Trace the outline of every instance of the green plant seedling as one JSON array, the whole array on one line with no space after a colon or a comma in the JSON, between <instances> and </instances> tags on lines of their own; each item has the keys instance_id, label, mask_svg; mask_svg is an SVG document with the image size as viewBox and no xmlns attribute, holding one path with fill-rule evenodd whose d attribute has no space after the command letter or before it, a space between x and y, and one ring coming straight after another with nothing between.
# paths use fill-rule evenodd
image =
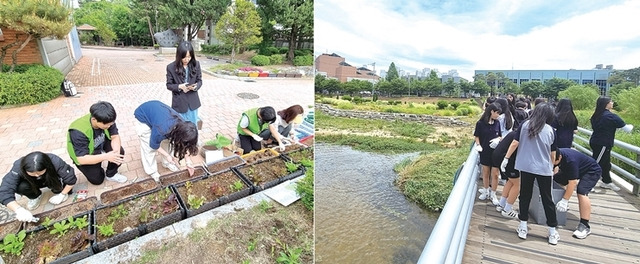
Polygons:
<instances>
[{"instance_id":1,"label":"green plant seedling","mask_svg":"<svg viewBox=\"0 0 640 264\"><path fill-rule=\"evenodd\" d=\"M198 209L203 205L206 199L204 196L198 197L197 197L194 195L188 195L188 203L190 207L190 208L198 210L196 209Z\"/></svg>"},{"instance_id":2,"label":"green plant seedling","mask_svg":"<svg viewBox=\"0 0 640 264\"><path fill-rule=\"evenodd\" d=\"M300 263L300 257L303 249L299 248L293 249L293 250L287 247L285 247L286 251L284 252L280 252L280 255L276 260L277 263L292 264L296 264Z\"/></svg>"},{"instance_id":3,"label":"green plant seedling","mask_svg":"<svg viewBox=\"0 0 640 264\"><path fill-rule=\"evenodd\" d=\"M298 165L292 162L285 162L286 167L288 172L290 173L295 171L298 170Z\"/></svg>"},{"instance_id":4,"label":"green plant seedling","mask_svg":"<svg viewBox=\"0 0 640 264\"><path fill-rule=\"evenodd\" d=\"M264 212L274 207L270 203L265 200L262 200L258 205L261 211Z\"/></svg>"},{"instance_id":5,"label":"green plant seedling","mask_svg":"<svg viewBox=\"0 0 640 264\"><path fill-rule=\"evenodd\" d=\"M236 180L231 186L230 184L230 188L235 192L236 191L241 191L244 186L244 185L241 180Z\"/></svg>"},{"instance_id":6,"label":"green plant seedling","mask_svg":"<svg viewBox=\"0 0 640 264\"><path fill-rule=\"evenodd\" d=\"M247 248L249 252L251 252L255 250L257 242L256 240L251 240L250 242L249 240L248 246Z\"/></svg>"},{"instance_id":7,"label":"green plant seedling","mask_svg":"<svg viewBox=\"0 0 640 264\"><path fill-rule=\"evenodd\" d=\"M146 223L148 219L149 212L148 209L144 208L146 209L142 209L139 216L139 221L142 223Z\"/></svg>"},{"instance_id":8,"label":"green plant seedling","mask_svg":"<svg viewBox=\"0 0 640 264\"><path fill-rule=\"evenodd\" d=\"M9 234L5 236L3 240L2 249L5 253L12 254L16 255L16 256L20 255L24 246L24 240L26 236L26 232L27 231L23 230L15 234Z\"/></svg>"},{"instance_id":9,"label":"green plant seedling","mask_svg":"<svg viewBox=\"0 0 640 264\"><path fill-rule=\"evenodd\" d=\"M63 220L60 222L54 223L53 225L54 229L50 231L50 234L57 234L59 238L60 237L66 234L69 229L71 228L72 224L73 223L68 223L67 220Z\"/></svg>"},{"instance_id":10,"label":"green plant seedling","mask_svg":"<svg viewBox=\"0 0 640 264\"><path fill-rule=\"evenodd\" d=\"M89 225L88 220L87 222L87 217L86 215L80 218L76 218L75 221L70 215L69 219L68 217L69 223L71 223L73 228L75 228L79 230L81 230Z\"/></svg>"},{"instance_id":11,"label":"green plant seedling","mask_svg":"<svg viewBox=\"0 0 640 264\"><path fill-rule=\"evenodd\" d=\"M43 225L46 229L47 228L50 226L53 219L51 219L48 215L43 221Z\"/></svg>"},{"instance_id":12,"label":"green plant seedling","mask_svg":"<svg viewBox=\"0 0 640 264\"><path fill-rule=\"evenodd\" d=\"M99 232L100 235L104 236L109 237L115 234L116 234L113 228L113 223L110 224L100 225L95 226L98 228Z\"/></svg>"},{"instance_id":13,"label":"green plant seedling","mask_svg":"<svg viewBox=\"0 0 640 264\"><path fill-rule=\"evenodd\" d=\"M189 192L192 186L192 182L191 181L187 181L186 183L185 181L185 187L187 190L187 192Z\"/></svg>"},{"instance_id":14,"label":"green plant seedling","mask_svg":"<svg viewBox=\"0 0 640 264\"><path fill-rule=\"evenodd\" d=\"M314 161L310 160L311 159L304 158L299 161L304 167L311 168L314 166Z\"/></svg>"},{"instance_id":15,"label":"green plant seedling","mask_svg":"<svg viewBox=\"0 0 640 264\"><path fill-rule=\"evenodd\" d=\"M242 264L250 264L250 260L244 260L243 259Z\"/></svg>"}]
</instances>

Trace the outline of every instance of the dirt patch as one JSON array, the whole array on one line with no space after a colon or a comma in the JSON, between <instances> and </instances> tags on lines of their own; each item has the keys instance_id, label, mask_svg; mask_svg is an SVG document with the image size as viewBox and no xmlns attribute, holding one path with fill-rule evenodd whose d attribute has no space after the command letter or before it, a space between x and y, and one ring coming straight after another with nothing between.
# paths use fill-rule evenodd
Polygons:
<instances>
[{"instance_id":1,"label":"dirt patch","mask_svg":"<svg viewBox=\"0 0 640 264\"><path fill-rule=\"evenodd\" d=\"M301 144L292 144L285 146L285 147L284 151L280 151L280 150L276 148L276 151L280 153L288 153L302 148L306 148L308 146Z\"/></svg>"},{"instance_id":2,"label":"dirt patch","mask_svg":"<svg viewBox=\"0 0 640 264\"><path fill-rule=\"evenodd\" d=\"M273 159L266 160L256 163L238 168L238 171L241 173L255 185L264 187L268 183L278 179L279 178L285 176L289 173L285 164L285 161L281 158L271 158Z\"/></svg>"},{"instance_id":3,"label":"dirt patch","mask_svg":"<svg viewBox=\"0 0 640 264\"><path fill-rule=\"evenodd\" d=\"M276 259L287 252L301 252L297 262L287 262L291 263L313 263L313 212L306 210L300 201L285 207L272 203L273 209L261 210L259 206L212 220L205 228L196 230L185 238L177 237L157 243L146 244L142 249L143 253L141 258L132 262L165 264L182 263L277 263Z\"/></svg>"},{"instance_id":4,"label":"dirt patch","mask_svg":"<svg viewBox=\"0 0 640 264\"><path fill-rule=\"evenodd\" d=\"M211 174L214 174L228 169L232 167L245 164L244 160L238 156L232 156L221 160L223 161L216 162L206 167Z\"/></svg>"},{"instance_id":5,"label":"dirt patch","mask_svg":"<svg viewBox=\"0 0 640 264\"><path fill-rule=\"evenodd\" d=\"M201 166L195 167L194 174L190 175L188 171L184 170L164 175L160 176L160 181L161 185L166 187L168 185L180 183L185 181L190 180L196 179L202 177L206 174L204 170Z\"/></svg>"},{"instance_id":6,"label":"dirt patch","mask_svg":"<svg viewBox=\"0 0 640 264\"><path fill-rule=\"evenodd\" d=\"M246 162L247 164L251 164L264 160L273 158L279 155L277 152L271 149L262 149L264 150L254 152L247 154L243 155L242 157Z\"/></svg>"},{"instance_id":7,"label":"dirt patch","mask_svg":"<svg viewBox=\"0 0 640 264\"><path fill-rule=\"evenodd\" d=\"M17 220L12 221L1 224L0 225L0 239L2 239L8 234L16 234L21 228L22 222L21 222Z\"/></svg>"},{"instance_id":8,"label":"dirt patch","mask_svg":"<svg viewBox=\"0 0 640 264\"><path fill-rule=\"evenodd\" d=\"M102 204L110 204L114 202L128 198L159 187L157 183L152 179L147 179L142 181L138 182L109 191L105 192L100 195L100 199Z\"/></svg>"}]
</instances>

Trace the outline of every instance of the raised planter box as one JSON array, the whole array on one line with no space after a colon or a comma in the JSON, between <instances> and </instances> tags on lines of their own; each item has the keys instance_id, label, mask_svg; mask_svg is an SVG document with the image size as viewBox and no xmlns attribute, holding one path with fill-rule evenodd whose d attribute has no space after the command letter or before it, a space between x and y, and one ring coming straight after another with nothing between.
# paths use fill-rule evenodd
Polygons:
<instances>
[{"instance_id":1,"label":"raised planter box","mask_svg":"<svg viewBox=\"0 0 640 264\"><path fill-rule=\"evenodd\" d=\"M158 189L160 186L151 178L150 178L108 191L104 192L100 195L100 200L103 205L107 205L115 202L147 192Z\"/></svg>"},{"instance_id":2,"label":"raised planter box","mask_svg":"<svg viewBox=\"0 0 640 264\"><path fill-rule=\"evenodd\" d=\"M250 195L252 192L251 184L247 182L229 169L209 176L203 177L192 181L188 181L174 186L178 195L179 201L186 211L186 217L190 217L212 209L214 208ZM190 203L189 200L190 196L194 201L198 200L202 204ZM233 187L237 184L237 187Z\"/></svg>"},{"instance_id":3,"label":"raised planter box","mask_svg":"<svg viewBox=\"0 0 640 264\"><path fill-rule=\"evenodd\" d=\"M15 219L14 220L4 223L0 224L0 240L1 240L8 234L15 234L22 230L22 224L24 223L19 221Z\"/></svg>"},{"instance_id":4,"label":"raised planter box","mask_svg":"<svg viewBox=\"0 0 640 264\"><path fill-rule=\"evenodd\" d=\"M88 225L84 228L80 230L76 228L70 228L64 235L52 234L50 232L53 228L54 221L49 227L40 226L36 229L26 232L27 236L23 239L24 244L22 252L19 256L8 254L0 250L0 255L5 263L39 263L39 261L45 261L40 258L47 258L47 263L72 263L85 258L93 254L92 246L94 242L91 229L92 213L90 212L81 216L74 217L73 219L85 217ZM44 256L40 256L42 247L51 247L50 253ZM67 223L67 219L58 222L66 221Z\"/></svg>"},{"instance_id":5,"label":"raised planter box","mask_svg":"<svg viewBox=\"0 0 640 264\"><path fill-rule=\"evenodd\" d=\"M94 231L96 235L96 241L94 245L94 251L99 252L116 246L179 221L184 218L184 209L180 204L173 186L169 186L161 189L158 189L108 205L102 206L95 209ZM111 236L105 236L99 232L99 226L103 226L112 224L115 235Z\"/></svg>"},{"instance_id":6,"label":"raised planter box","mask_svg":"<svg viewBox=\"0 0 640 264\"><path fill-rule=\"evenodd\" d=\"M278 77L286 77L286 74L284 73L279 73L275 76Z\"/></svg>"},{"instance_id":7,"label":"raised planter box","mask_svg":"<svg viewBox=\"0 0 640 264\"><path fill-rule=\"evenodd\" d=\"M295 74L293 73L286 73L285 77L287 78L291 78L295 77Z\"/></svg>"},{"instance_id":8,"label":"raised planter box","mask_svg":"<svg viewBox=\"0 0 640 264\"><path fill-rule=\"evenodd\" d=\"M97 197L93 196L88 198L48 211L42 212L33 216L39 218L39 221L34 223L28 222L26 224L26 230L32 230L36 229L42 225L47 218L52 222L57 222L66 219L70 216L76 217L82 215L88 214L94 210L99 203Z\"/></svg>"},{"instance_id":9,"label":"raised planter box","mask_svg":"<svg viewBox=\"0 0 640 264\"><path fill-rule=\"evenodd\" d=\"M258 77L269 77L269 73L263 72L261 73L259 73Z\"/></svg>"},{"instance_id":10,"label":"raised planter box","mask_svg":"<svg viewBox=\"0 0 640 264\"><path fill-rule=\"evenodd\" d=\"M246 72L240 72L236 75L239 77L247 77L250 75Z\"/></svg>"},{"instance_id":11,"label":"raised planter box","mask_svg":"<svg viewBox=\"0 0 640 264\"><path fill-rule=\"evenodd\" d=\"M222 171L229 169L232 167L239 166L246 164L246 161L239 156L235 155L227 157L226 157L221 160L211 164L207 165L207 169L210 174L215 174Z\"/></svg>"},{"instance_id":12,"label":"raised planter box","mask_svg":"<svg viewBox=\"0 0 640 264\"><path fill-rule=\"evenodd\" d=\"M275 73L270 73L269 72L268 77L277 77L277 74Z\"/></svg>"},{"instance_id":13,"label":"raised planter box","mask_svg":"<svg viewBox=\"0 0 640 264\"><path fill-rule=\"evenodd\" d=\"M255 163L262 160L268 159L279 156L279 153L270 148L266 148L261 150L242 155L241 158L246 161L247 164L250 164Z\"/></svg>"},{"instance_id":14,"label":"raised planter box","mask_svg":"<svg viewBox=\"0 0 640 264\"><path fill-rule=\"evenodd\" d=\"M260 161L256 163L232 168L239 176L244 178L247 182L251 183L254 188L254 192L258 192L270 188L288 180L304 175L305 171L303 166L297 166L296 170L291 172L287 170L287 168L285 164L286 160L284 157L277 157Z\"/></svg>"},{"instance_id":15,"label":"raised planter box","mask_svg":"<svg viewBox=\"0 0 640 264\"><path fill-rule=\"evenodd\" d=\"M284 155L287 159L297 164L300 164L311 170L311 167L313 167L314 157L314 149L310 147L306 148L303 148L292 151L285 154Z\"/></svg>"},{"instance_id":16,"label":"raised planter box","mask_svg":"<svg viewBox=\"0 0 640 264\"><path fill-rule=\"evenodd\" d=\"M257 77L259 76L259 72L250 72L248 76L249 77Z\"/></svg>"},{"instance_id":17,"label":"raised planter box","mask_svg":"<svg viewBox=\"0 0 640 264\"><path fill-rule=\"evenodd\" d=\"M160 182L161 186L165 187L173 184L177 184L189 180L193 180L193 179L202 177L206 175L206 173L202 166L195 166L195 168L193 176L190 176L188 170L183 170L175 172L160 176Z\"/></svg>"}]
</instances>

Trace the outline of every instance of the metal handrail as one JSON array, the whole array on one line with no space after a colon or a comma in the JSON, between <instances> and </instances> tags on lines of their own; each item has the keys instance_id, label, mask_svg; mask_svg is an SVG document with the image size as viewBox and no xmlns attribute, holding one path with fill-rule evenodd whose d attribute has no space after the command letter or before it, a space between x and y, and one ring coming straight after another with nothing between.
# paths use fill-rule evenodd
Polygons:
<instances>
[{"instance_id":1,"label":"metal handrail","mask_svg":"<svg viewBox=\"0 0 640 264\"><path fill-rule=\"evenodd\" d=\"M473 208L477 186L477 178L479 174L479 168L478 164L479 156L478 152L472 149L460 172L459 176L435 225L420 257L417 263L460 263L462 259Z\"/></svg>"}]
</instances>

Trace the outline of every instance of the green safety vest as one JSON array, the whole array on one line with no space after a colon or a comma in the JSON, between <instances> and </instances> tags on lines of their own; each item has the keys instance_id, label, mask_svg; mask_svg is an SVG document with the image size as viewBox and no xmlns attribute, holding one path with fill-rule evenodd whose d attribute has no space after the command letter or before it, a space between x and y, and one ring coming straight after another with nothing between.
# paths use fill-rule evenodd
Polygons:
<instances>
[{"instance_id":1,"label":"green safety vest","mask_svg":"<svg viewBox=\"0 0 640 264\"><path fill-rule=\"evenodd\" d=\"M252 132L256 134L260 133L263 130L268 128L269 124L268 122L264 122L261 127L260 125L260 121L259 121L257 112L259 108L254 108L246 111L241 115L246 116L247 116L249 120L249 126L246 128L248 129ZM248 134L243 131L240 125L240 121L239 120L237 127L237 131L240 135L244 135L248 136Z\"/></svg>"},{"instance_id":2,"label":"green safety vest","mask_svg":"<svg viewBox=\"0 0 640 264\"><path fill-rule=\"evenodd\" d=\"M93 155L94 147L93 128L91 125L91 114L87 114L71 123L69 130L74 129L79 131L83 133L89 140L89 155ZM71 140L69 132L67 135L67 150L69 155L76 165L79 165ZM110 140L111 138L108 130L104 130L106 138Z\"/></svg>"}]
</instances>

